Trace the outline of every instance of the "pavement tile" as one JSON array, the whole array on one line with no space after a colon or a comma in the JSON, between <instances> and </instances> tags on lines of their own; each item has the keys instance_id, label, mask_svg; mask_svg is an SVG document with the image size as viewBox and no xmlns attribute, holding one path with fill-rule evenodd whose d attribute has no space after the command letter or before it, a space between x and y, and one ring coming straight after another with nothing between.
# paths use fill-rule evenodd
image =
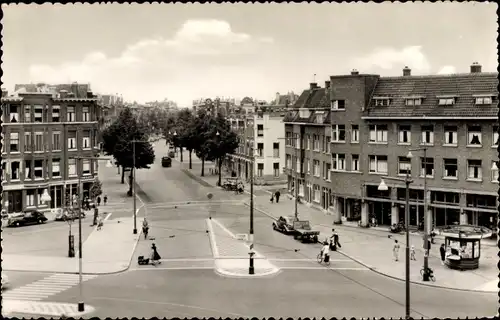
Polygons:
<instances>
[{"instance_id":1,"label":"pavement tile","mask_svg":"<svg viewBox=\"0 0 500 320\"><path fill-rule=\"evenodd\" d=\"M84 312L78 312L77 308L77 304L73 303L39 302L6 299L2 301L2 311L5 316L14 313L19 313L37 315L52 316L59 317L64 314L64 316L78 318L84 316L85 314L93 312L96 309L90 305L86 304Z\"/></svg>"}]
</instances>

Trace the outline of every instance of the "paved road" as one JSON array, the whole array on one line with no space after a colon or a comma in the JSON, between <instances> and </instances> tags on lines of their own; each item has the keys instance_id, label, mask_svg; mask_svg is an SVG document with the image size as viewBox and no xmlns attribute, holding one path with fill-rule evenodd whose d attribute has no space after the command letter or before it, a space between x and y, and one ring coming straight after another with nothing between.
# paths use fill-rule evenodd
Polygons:
<instances>
[{"instance_id":1,"label":"paved road","mask_svg":"<svg viewBox=\"0 0 500 320\"><path fill-rule=\"evenodd\" d=\"M141 170L138 174L141 196L146 205L151 227L150 233L158 247L163 259L162 264L156 267L136 265L136 257L148 253L151 240L141 240L136 250L131 269L124 273L90 279L84 283L85 302L97 309L89 317L271 317L399 317L404 315L404 283L368 271L342 256L333 253L330 270L320 266L314 261L319 249L318 245L298 243L291 237L272 231L270 218L255 212L255 234L256 250L282 269L280 273L271 277L250 279L221 277L213 271L213 256L207 231L206 219L210 215L234 233L247 233L249 207L227 202L214 205L193 203L197 201L206 201L206 192L214 193L214 199L231 200L240 200L248 195L236 195L203 186L188 177L174 160L172 168L162 168L159 162L167 147L160 143L156 148L157 160L150 170ZM490 316L496 314L498 296L494 294L463 292L412 285L412 317L461 317ZM79 294L77 286L52 296L46 301L69 302L77 303Z\"/></svg>"}]
</instances>

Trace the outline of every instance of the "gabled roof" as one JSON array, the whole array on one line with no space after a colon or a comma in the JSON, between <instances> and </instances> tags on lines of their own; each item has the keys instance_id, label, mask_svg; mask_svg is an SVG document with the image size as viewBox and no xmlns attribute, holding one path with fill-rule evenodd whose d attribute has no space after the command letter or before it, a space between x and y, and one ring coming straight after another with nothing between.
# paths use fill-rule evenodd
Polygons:
<instances>
[{"instance_id":1,"label":"gabled roof","mask_svg":"<svg viewBox=\"0 0 500 320\"><path fill-rule=\"evenodd\" d=\"M326 108L330 107L329 95L325 89L318 87L319 88L304 90L296 102L293 106L293 108Z\"/></svg>"},{"instance_id":2,"label":"gabled roof","mask_svg":"<svg viewBox=\"0 0 500 320\"><path fill-rule=\"evenodd\" d=\"M416 76L386 77L380 77L372 96L377 97L386 97L391 99L389 106L375 106L374 98L370 101L368 107L363 116L372 118L381 117L498 117L498 73L468 73L466 74L442 75ZM494 96L493 103L489 105L475 105L475 95L482 94ZM439 96L456 96L455 104L446 106L438 105ZM411 97L423 97L421 105L411 106L406 106L406 99Z\"/></svg>"}]
</instances>

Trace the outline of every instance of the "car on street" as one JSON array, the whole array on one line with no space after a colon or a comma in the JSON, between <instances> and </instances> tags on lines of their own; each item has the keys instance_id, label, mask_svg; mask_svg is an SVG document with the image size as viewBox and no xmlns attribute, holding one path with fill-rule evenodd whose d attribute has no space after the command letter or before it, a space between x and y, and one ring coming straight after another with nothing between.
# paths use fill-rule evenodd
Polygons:
<instances>
[{"instance_id":1,"label":"car on street","mask_svg":"<svg viewBox=\"0 0 500 320\"><path fill-rule=\"evenodd\" d=\"M17 213L10 215L7 221L7 226L12 227L17 227L25 225L36 224L40 224L44 223L48 220L43 213L35 210L31 211L28 211L20 213Z\"/></svg>"},{"instance_id":2,"label":"car on street","mask_svg":"<svg viewBox=\"0 0 500 320\"><path fill-rule=\"evenodd\" d=\"M60 208L56 208L58 209L55 209L55 220L58 221L74 220L78 219L78 215L77 211L79 210L69 210ZM85 218L85 214L82 210L81 214L82 218Z\"/></svg>"},{"instance_id":3,"label":"car on street","mask_svg":"<svg viewBox=\"0 0 500 320\"><path fill-rule=\"evenodd\" d=\"M293 232L294 238L294 239L299 240L304 243L304 242L308 242L317 243L320 232L321 231L315 230L313 230L308 220L295 220L293 222L294 234Z\"/></svg>"},{"instance_id":4,"label":"car on street","mask_svg":"<svg viewBox=\"0 0 500 320\"><path fill-rule=\"evenodd\" d=\"M165 156L164 158L163 156L161 162L162 166L163 167L171 167L172 160L171 157Z\"/></svg>"},{"instance_id":5,"label":"car on street","mask_svg":"<svg viewBox=\"0 0 500 320\"><path fill-rule=\"evenodd\" d=\"M273 221L272 226L275 231L277 231L281 232L285 234L290 234L294 231L293 224L294 219L295 221L295 216L281 216L275 221Z\"/></svg>"}]
</instances>

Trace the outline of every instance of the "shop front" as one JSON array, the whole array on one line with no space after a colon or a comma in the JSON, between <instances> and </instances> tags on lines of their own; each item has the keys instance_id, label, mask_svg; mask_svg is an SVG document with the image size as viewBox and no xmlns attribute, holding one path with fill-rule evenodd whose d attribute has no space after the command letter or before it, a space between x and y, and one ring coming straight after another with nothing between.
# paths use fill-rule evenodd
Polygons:
<instances>
[{"instance_id":1,"label":"shop front","mask_svg":"<svg viewBox=\"0 0 500 320\"><path fill-rule=\"evenodd\" d=\"M22 212L23 208L23 190L10 190L4 192L4 196L3 198L5 202L1 207L6 209L7 213L11 213Z\"/></svg>"}]
</instances>

